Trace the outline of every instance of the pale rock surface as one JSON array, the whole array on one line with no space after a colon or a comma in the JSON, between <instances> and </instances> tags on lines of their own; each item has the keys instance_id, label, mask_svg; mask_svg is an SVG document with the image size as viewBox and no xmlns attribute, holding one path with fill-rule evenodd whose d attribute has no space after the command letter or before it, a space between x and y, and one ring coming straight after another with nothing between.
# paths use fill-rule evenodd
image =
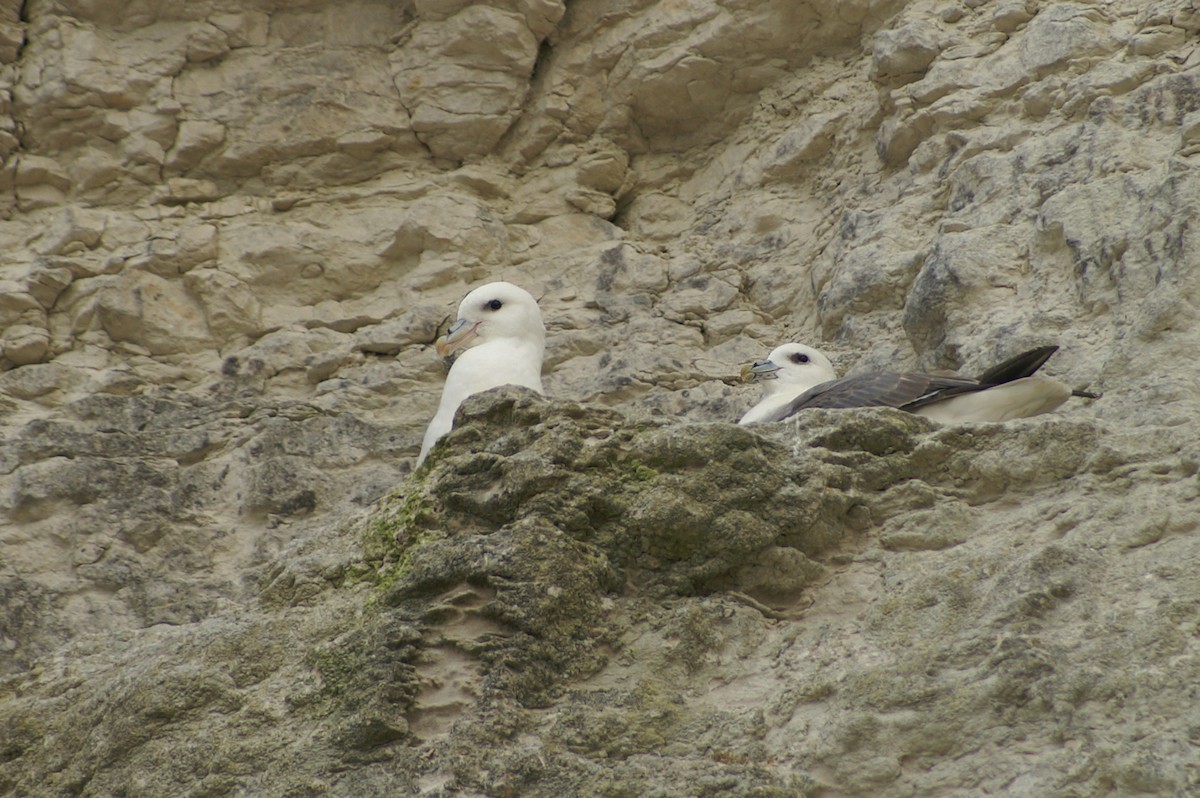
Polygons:
<instances>
[{"instance_id":1,"label":"pale rock surface","mask_svg":"<svg viewBox=\"0 0 1200 798\"><path fill-rule=\"evenodd\" d=\"M510 3L416 2L417 18L392 56L393 79L402 102L411 115L413 131L434 156L455 161L478 158L491 152L516 118L526 97L541 43L564 15L565 5L559 0L518 1Z\"/></svg>"},{"instance_id":2,"label":"pale rock surface","mask_svg":"<svg viewBox=\"0 0 1200 798\"><path fill-rule=\"evenodd\" d=\"M1195 786L1191 689L1199 675L1195 519L1172 511L1200 498L1199 462L1166 428L1130 430L1086 420L1046 417L1005 425L944 429L902 411L814 411L784 425L752 431L729 424L634 418L596 406L547 401L524 389L507 388L468 399L461 423L419 476L354 523L316 528L246 572L257 600L211 608L178 603L151 629L78 638L7 681L0 716L8 732L0 779L19 794L109 794L132 782L158 794L197 784L216 794L716 794L742 796L811 794L1102 793L1184 795ZM290 410L291 419L259 420L266 461L247 477L259 509L293 515L308 503L264 467L301 453L295 435L319 433L321 419ZM141 538L131 530L120 539L94 538L70 554L79 571L98 581L126 579ZM50 607L48 594L14 584L18 623ZM195 442L160 432L130 450L179 454ZM1139 587L1113 602L1113 584ZM26 513L52 497L28 496Z\"/></svg>"},{"instance_id":3,"label":"pale rock surface","mask_svg":"<svg viewBox=\"0 0 1200 798\"><path fill-rule=\"evenodd\" d=\"M0 682L0 794L58 795L683 794L742 795L1192 795L1200 789L1192 688L1197 681L1197 465L1200 152L1200 11L1191 0L1075 2L596 0L193 2L0 2ZM732 424L757 398L732 378L781 340L806 340L830 353L839 372L894 368L977 370L1034 344L1059 343L1049 374L1105 397L1011 426L944 427L889 413L819 415L751 433ZM479 397L426 470L410 472L446 372L431 345L467 289L502 278L536 295L547 324L546 403L518 394Z\"/></svg>"}]
</instances>

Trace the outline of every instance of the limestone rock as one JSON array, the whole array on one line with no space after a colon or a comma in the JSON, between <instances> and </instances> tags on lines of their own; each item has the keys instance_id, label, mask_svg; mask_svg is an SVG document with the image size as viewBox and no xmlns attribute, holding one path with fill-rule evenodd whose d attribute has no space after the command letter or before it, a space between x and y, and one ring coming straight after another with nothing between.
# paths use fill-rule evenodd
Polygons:
<instances>
[{"instance_id":1,"label":"limestone rock","mask_svg":"<svg viewBox=\"0 0 1200 798\"><path fill-rule=\"evenodd\" d=\"M1075 2L880 0L631 2L532 0L236 3L0 2L0 720L0 794L419 795L630 795L1195 794L1194 745L1196 512L1200 402L1196 335L1200 16L1186 0ZM787 339L820 345L842 371L920 368L974 373L1025 347L1059 344L1047 374L1105 395L1026 422L941 428L895 412L818 414L746 431L732 424L758 396L737 371ZM410 471L448 366L431 348L468 289L495 278L520 283L537 296L547 324L546 399L504 391L472 401L426 469Z\"/></svg>"},{"instance_id":2,"label":"limestone rock","mask_svg":"<svg viewBox=\"0 0 1200 798\"><path fill-rule=\"evenodd\" d=\"M186 120L181 123L173 146L167 154L167 167L185 173L200 162L205 156L214 151L224 142L226 133L224 126L216 122L201 120Z\"/></svg>"},{"instance_id":3,"label":"limestone rock","mask_svg":"<svg viewBox=\"0 0 1200 798\"><path fill-rule=\"evenodd\" d=\"M16 189L18 206L28 211L44 207L55 207L61 203L71 185L71 180L66 170L54 159L42 156L26 155L17 162L14 182Z\"/></svg>"},{"instance_id":4,"label":"limestone rock","mask_svg":"<svg viewBox=\"0 0 1200 798\"><path fill-rule=\"evenodd\" d=\"M73 272L69 268L58 266L51 266L48 261L43 261L32 268L26 278L26 285L29 292L46 310L51 309L65 288L70 285L74 277Z\"/></svg>"},{"instance_id":5,"label":"limestone rock","mask_svg":"<svg viewBox=\"0 0 1200 798\"><path fill-rule=\"evenodd\" d=\"M18 23L18 19L6 19L0 25L0 63L10 63L16 60L21 47L25 43L24 28Z\"/></svg>"},{"instance_id":6,"label":"limestone rock","mask_svg":"<svg viewBox=\"0 0 1200 798\"><path fill-rule=\"evenodd\" d=\"M225 56L230 50L229 37L225 32L215 25L208 25L190 33L187 42L187 60L192 63L201 63L214 60Z\"/></svg>"},{"instance_id":7,"label":"limestone rock","mask_svg":"<svg viewBox=\"0 0 1200 798\"><path fill-rule=\"evenodd\" d=\"M20 285L13 280L0 285L0 315L0 328L6 328L12 325L45 319L45 310L33 295L22 290Z\"/></svg>"},{"instance_id":8,"label":"limestone rock","mask_svg":"<svg viewBox=\"0 0 1200 798\"><path fill-rule=\"evenodd\" d=\"M414 131L435 156L458 161L476 159L492 151L514 120L526 92L541 39L549 32L542 24L535 33L527 16L506 8L481 4L457 4L453 12L433 4L423 4L421 10L435 12L421 15L404 47L394 55L395 85L411 115ZM559 2L545 3L541 19L557 21L565 7Z\"/></svg>"},{"instance_id":9,"label":"limestone rock","mask_svg":"<svg viewBox=\"0 0 1200 798\"><path fill-rule=\"evenodd\" d=\"M50 342L50 332L44 327L25 324L15 324L7 328L0 343L0 354L8 361L19 366L42 361L47 354Z\"/></svg>"},{"instance_id":10,"label":"limestone rock","mask_svg":"<svg viewBox=\"0 0 1200 798\"><path fill-rule=\"evenodd\" d=\"M441 196L434 194L420 199L409 205L392 234L392 239L379 254L385 258L399 262L400 268L407 270L424 267L427 261L453 253L460 261L464 257L486 264L501 262L507 251L507 232L500 222L490 211L486 204L457 196Z\"/></svg>"},{"instance_id":11,"label":"limestone rock","mask_svg":"<svg viewBox=\"0 0 1200 798\"><path fill-rule=\"evenodd\" d=\"M237 278L215 269L196 269L188 273L184 284L197 298L203 308L207 330L217 340L223 342L235 341L241 335L253 340L263 333L261 304L247 286Z\"/></svg>"},{"instance_id":12,"label":"limestone rock","mask_svg":"<svg viewBox=\"0 0 1200 798\"><path fill-rule=\"evenodd\" d=\"M925 26L911 25L901 28L881 31L874 37L871 68L872 79L885 85L896 86L912 82L921 78L927 68L939 54L941 49L936 35Z\"/></svg>"},{"instance_id":13,"label":"limestone rock","mask_svg":"<svg viewBox=\"0 0 1200 798\"><path fill-rule=\"evenodd\" d=\"M114 341L127 341L146 348L150 353L169 354L195 350L197 346L211 345L211 338L200 306L183 286L146 272L130 272L108 283L101 293L97 309L97 316L102 327Z\"/></svg>"},{"instance_id":14,"label":"limestone rock","mask_svg":"<svg viewBox=\"0 0 1200 798\"><path fill-rule=\"evenodd\" d=\"M763 165L765 174L768 178L786 178L794 175L805 167L806 163L817 159L829 152L833 142L833 137L842 118L841 114L823 114L805 120L795 128L787 132L779 142L775 150Z\"/></svg>"},{"instance_id":15,"label":"limestone rock","mask_svg":"<svg viewBox=\"0 0 1200 798\"><path fill-rule=\"evenodd\" d=\"M1090 423L1048 419L947 430L899 411L817 411L758 432L726 424L631 421L609 410L548 401L511 387L475 397L415 481L342 533L311 538L260 569L260 591L269 613L218 612L195 624L155 627L115 647L96 637L73 643L38 672L8 680L16 691L0 707L10 737L0 776L14 789L51 788L74 779L113 785L135 772L150 790L202 777L224 789L260 789L280 795L319 780L344 793L447 779L476 790L519 785L525 794L589 793L611 784L676 792L708 780L737 795L823 784L901 794L901 757L973 757L978 740L1045 739L1080 734L1113 704L1155 707L1160 724L1105 741L1083 785L1134 778L1171 792L1186 786L1186 774L1121 752L1175 751L1172 741L1190 722L1184 703L1162 693L1186 690L1187 679L1161 680L1151 694L1131 690L1125 668L1093 669L1093 655L1152 669L1156 646L1187 645L1181 563L1152 569L1150 611L1105 602L1107 580L1143 568L1151 543L1097 547L1148 501L1197 496L1196 461L1179 456L1169 433L1125 436ZM218 724L252 772L226 767L217 748L182 758L146 741L207 739ZM901 524L916 517L954 542L930 545L901 537ZM1174 534L1178 553L1196 554L1184 527L1167 523L1155 540ZM113 674L123 674L123 713L106 710ZM353 765L363 756L386 757L398 774ZM1069 499L1080 482L1097 487L1086 510ZM1008 766L971 777L983 785L1012 780ZM1100 625L1131 635L1116 651ZM1055 762L1079 755L1054 744L1045 756ZM75 556L82 563L105 556L103 543ZM1113 467L1132 458L1148 464L1140 474ZM792 762L786 771L760 764L767 755ZM775 733L792 742L782 748L762 741ZM542 764L532 772L523 767L532 750ZM1053 784L1057 768L1029 783ZM171 667L148 668L170 652ZM999 712L1005 724L977 720ZM903 707L904 723L887 722Z\"/></svg>"}]
</instances>

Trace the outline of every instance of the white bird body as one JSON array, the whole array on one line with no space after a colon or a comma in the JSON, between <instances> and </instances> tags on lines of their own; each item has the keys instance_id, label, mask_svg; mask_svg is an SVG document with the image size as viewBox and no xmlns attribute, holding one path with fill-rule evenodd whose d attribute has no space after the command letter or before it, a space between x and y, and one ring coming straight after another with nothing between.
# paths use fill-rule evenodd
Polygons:
<instances>
[{"instance_id":1,"label":"white bird body","mask_svg":"<svg viewBox=\"0 0 1200 798\"><path fill-rule=\"evenodd\" d=\"M950 424L966 422L1002 422L1047 413L1062 405L1072 394L1071 389L1057 380L1038 376L1031 376L978 391L958 395L915 409L913 413L943 424Z\"/></svg>"},{"instance_id":2,"label":"white bird body","mask_svg":"<svg viewBox=\"0 0 1200 798\"><path fill-rule=\"evenodd\" d=\"M471 395L504 385L519 385L543 392L541 373L545 344L545 329L537 302L528 292L508 282L493 282L473 290L463 299L458 311L458 320L438 343L438 351L444 355L478 338L479 343L460 354L449 371L438 408L426 431L416 465L420 465L438 440L452 429L455 412L464 400Z\"/></svg>"}]
</instances>

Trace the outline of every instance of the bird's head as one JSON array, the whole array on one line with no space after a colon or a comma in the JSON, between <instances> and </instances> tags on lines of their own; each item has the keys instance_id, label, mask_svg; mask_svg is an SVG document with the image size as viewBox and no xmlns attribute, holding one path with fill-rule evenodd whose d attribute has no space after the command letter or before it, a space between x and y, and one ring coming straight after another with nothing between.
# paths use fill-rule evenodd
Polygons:
<instances>
[{"instance_id":1,"label":"bird's head","mask_svg":"<svg viewBox=\"0 0 1200 798\"><path fill-rule=\"evenodd\" d=\"M436 348L441 356L446 357L456 350L472 343L477 339L486 340L513 338L532 340L544 340L545 330L540 310L534 297L522 288L507 282L493 282L472 290L460 303L457 319L444 336L437 341Z\"/></svg>"},{"instance_id":2,"label":"bird's head","mask_svg":"<svg viewBox=\"0 0 1200 798\"><path fill-rule=\"evenodd\" d=\"M774 349L766 360L757 361L742 368L741 375L743 382L762 383L769 393L799 384L813 386L836 378L836 372L829 358L817 349L798 343L786 343Z\"/></svg>"}]
</instances>

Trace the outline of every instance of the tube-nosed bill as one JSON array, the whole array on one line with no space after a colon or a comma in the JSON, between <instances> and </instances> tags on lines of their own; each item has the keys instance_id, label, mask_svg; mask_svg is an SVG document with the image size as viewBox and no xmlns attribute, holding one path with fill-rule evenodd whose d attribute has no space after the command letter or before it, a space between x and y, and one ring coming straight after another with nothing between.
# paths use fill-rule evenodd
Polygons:
<instances>
[{"instance_id":1,"label":"tube-nosed bill","mask_svg":"<svg viewBox=\"0 0 1200 798\"><path fill-rule=\"evenodd\" d=\"M778 373L782 367L769 360L759 360L747 365L743 366L740 373L741 381L747 383L778 379Z\"/></svg>"},{"instance_id":2,"label":"tube-nosed bill","mask_svg":"<svg viewBox=\"0 0 1200 798\"><path fill-rule=\"evenodd\" d=\"M478 336L477 329L482 322L465 319L459 319L450 327L445 335L438 339L435 345L436 350L440 356L447 357L456 350L462 347Z\"/></svg>"}]
</instances>

